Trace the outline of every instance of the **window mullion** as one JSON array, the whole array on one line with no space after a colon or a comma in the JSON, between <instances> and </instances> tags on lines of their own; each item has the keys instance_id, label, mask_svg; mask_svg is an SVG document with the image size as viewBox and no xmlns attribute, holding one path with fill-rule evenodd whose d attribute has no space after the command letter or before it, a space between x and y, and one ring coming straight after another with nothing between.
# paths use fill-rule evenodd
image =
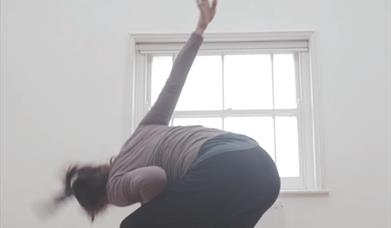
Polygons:
<instances>
[{"instance_id":1,"label":"window mullion","mask_svg":"<svg viewBox=\"0 0 391 228\"><path fill-rule=\"evenodd\" d=\"M275 110L275 96L274 79L274 56L275 55L271 54L271 62L272 80L272 98L273 110ZM276 115L274 112L273 117L273 130L274 136L273 134L274 142L274 160L277 165L277 148L276 143L277 145L276 134Z\"/></svg>"},{"instance_id":2,"label":"window mullion","mask_svg":"<svg viewBox=\"0 0 391 228\"><path fill-rule=\"evenodd\" d=\"M152 66L153 56L149 54L147 55L146 56L146 70L145 85L144 87L146 92L144 97L146 105L146 109L150 108L152 104L151 103L152 79ZM147 110L144 111L147 112Z\"/></svg>"},{"instance_id":3,"label":"window mullion","mask_svg":"<svg viewBox=\"0 0 391 228\"><path fill-rule=\"evenodd\" d=\"M302 92L301 87L302 89L301 80L299 79L299 75L301 75L301 62L300 55L296 52L294 56L295 64L295 72L297 104L297 123L298 143L299 149L298 147L299 157L299 170L300 176L302 179L306 179L307 175L306 170L307 170L304 153L305 148L304 135L305 123L302 118L303 118L302 101Z\"/></svg>"},{"instance_id":4,"label":"window mullion","mask_svg":"<svg viewBox=\"0 0 391 228\"><path fill-rule=\"evenodd\" d=\"M225 96L225 55L223 54L221 55L222 59L222 90L222 108L223 112L221 117L222 119L222 128L224 131L225 127Z\"/></svg>"},{"instance_id":5,"label":"window mullion","mask_svg":"<svg viewBox=\"0 0 391 228\"><path fill-rule=\"evenodd\" d=\"M136 57L136 62L137 66L134 80L135 86L133 87L134 93L134 98L132 114L134 118L132 125L134 131L138 123L144 116L148 109L150 101L148 101L148 96L150 84L148 78L149 71L152 63L151 62L147 55L137 54Z\"/></svg>"},{"instance_id":6,"label":"window mullion","mask_svg":"<svg viewBox=\"0 0 391 228\"><path fill-rule=\"evenodd\" d=\"M266 116L292 116L296 117L297 115L297 110L295 109L288 109L286 110L199 110L175 111L173 115L173 116L178 117L189 117L204 116L208 116L213 115L213 117L229 116L234 117L234 116L239 117Z\"/></svg>"},{"instance_id":7,"label":"window mullion","mask_svg":"<svg viewBox=\"0 0 391 228\"><path fill-rule=\"evenodd\" d=\"M176 117L176 112L174 111L171 118L170 123L171 126L175 125L174 124L174 120ZM175 53L175 52L171 54L172 60L173 65L174 63L174 62L178 53Z\"/></svg>"}]
</instances>

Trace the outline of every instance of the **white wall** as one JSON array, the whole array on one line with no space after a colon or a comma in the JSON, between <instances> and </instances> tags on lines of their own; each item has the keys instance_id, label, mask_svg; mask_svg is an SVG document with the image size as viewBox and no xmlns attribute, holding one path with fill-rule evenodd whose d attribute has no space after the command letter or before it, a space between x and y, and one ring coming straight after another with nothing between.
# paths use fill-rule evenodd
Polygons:
<instances>
[{"instance_id":1,"label":"white wall","mask_svg":"<svg viewBox=\"0 0 391 228\"><path fill-rule=\"evenodd\" d=\"M71 202L51 220L43 221L34 216L32 204L60 188L58 177L68 161L100 161L116 154L127 135L129 93L130 63L128 32L191 32L195 24L197 12L192 0L153 1L149 0L1 0L1 223L1 227L8 228L27 227L86 227L89 221L80 213L75 202ZM269 211L262 223L288 228L390 228L390 184L390 92L390 51L389 47L391 22L389 16L391 9L389 0L295 0L221 0L218 14L209 32L224 32L316 29L317 33L315 75L319 100L322 158L325 174L325 184L331 192L329 197L284 197L280 199L283 208ZM113 209L97 220L93 227L117 227L121 220L132 209Z\"/></svg>"}]
</instances>

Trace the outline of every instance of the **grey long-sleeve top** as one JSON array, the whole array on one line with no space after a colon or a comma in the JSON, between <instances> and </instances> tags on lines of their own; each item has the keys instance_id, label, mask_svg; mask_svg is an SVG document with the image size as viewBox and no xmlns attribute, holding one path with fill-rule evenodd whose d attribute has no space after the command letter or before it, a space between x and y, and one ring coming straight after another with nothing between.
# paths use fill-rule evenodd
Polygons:
<instances>
[{"instance_id":1,"label":"grey long-sleeve top","mask_svg":"<svg viewBox=\"0 0 391 228\"><path fill-rule=\"evenodd\" d=\"M183 176L196 158L201 147L206 141L218 135L227 133L217 129L205 128L201 126L169 127L168 125L189 71L203 40L201 35L193 33L175 60L171 73L162 91L157 100L150 110L143 119L135 131L123 146L119 154L112 164L107 185L107 194L109 203L119 206L126 206L138 202L145 203L149 201L161 192L167 183L174 181Z\"/></svg>"}]
</instances>

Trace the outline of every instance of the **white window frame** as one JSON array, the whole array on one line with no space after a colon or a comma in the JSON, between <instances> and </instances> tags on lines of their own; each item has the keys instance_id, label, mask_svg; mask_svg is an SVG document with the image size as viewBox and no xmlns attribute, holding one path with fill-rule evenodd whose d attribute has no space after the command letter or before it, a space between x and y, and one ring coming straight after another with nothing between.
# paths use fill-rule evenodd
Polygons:
<instances>
[{"instance_id":1,"label":"white window frame","mask_svg":"<svg viewBox=\"0 0 391 228\"><path fill-rule=\"evenodd\" d=\"M322 181L322 176L320 164L320 151L318 117L317 109L318 99L314 92L317 84L313 77L314 71L314 43L315 35L314 31L292 31L288 32L235 33L206 34L204 37L204 42L198 54L207 55L219 51L223 54L226 53L244 53L248 54L254 51L254 53L277 53L296 52L296 70L298 71L296 75L301 75L297 78L298 102L303 104L298 106L297 113L299 133L300 180L296 179L293 183L290 178L282 178L283 190L293 192L295 195L297 192L324 193L324 184ZM151 62L147 54L165 54L179 51L188 38L190 34L130 34L131 46L131 97L130 101L131 113L130 127L128 133L133 132L138 123L143 117L150 107L150 68L147 64ZM176 111L173 116L183 115L192 114L185 111L180 112ZM227 110L224 112L231 112Z\"/></svg>"}]
</instances>

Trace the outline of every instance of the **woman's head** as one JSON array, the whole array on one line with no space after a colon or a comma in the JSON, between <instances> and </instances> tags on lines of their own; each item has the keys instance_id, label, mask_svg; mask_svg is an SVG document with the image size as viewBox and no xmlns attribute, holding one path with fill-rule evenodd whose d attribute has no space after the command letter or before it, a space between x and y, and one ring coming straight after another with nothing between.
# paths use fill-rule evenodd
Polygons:
<instances>
[{"instance_id":1,"label":"woman's head","mask_svg":"<svg viewBox=\"0 0 391 228\"><path fill-rule=\"evenodd\" d=\"M93 222L95 217L99 213L106 208L108 204L106 190L106 186L110 167L109 165L93 166L85 166L72 165L68 169L65 175L64 180L64 193L60 196L56 198L56 202L61 202L67 198L73 195L77 200L90 217Z\"/></svg>"}]
</instances>

